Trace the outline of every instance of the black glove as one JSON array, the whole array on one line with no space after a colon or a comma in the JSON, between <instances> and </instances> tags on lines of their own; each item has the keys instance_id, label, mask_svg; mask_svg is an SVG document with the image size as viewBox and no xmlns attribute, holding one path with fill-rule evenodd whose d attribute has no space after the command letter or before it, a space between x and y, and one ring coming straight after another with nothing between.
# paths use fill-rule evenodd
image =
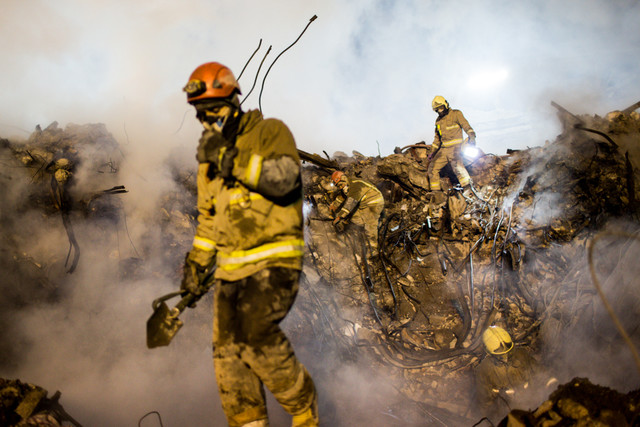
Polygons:
<instances>
[{"instance_id":1,"label":"black glove","mask_svg":"<svg viewBox=\"0 0 640 427\"><path fill-rule=\"evenodd\" d=\"M223 133L208 130L204 130L199 141L196 157L199 163L214 163L217 167L219 160L219 154L222 147L231 146L232 144L221 134Z\"/></svg>"},{"instance_id":2,"label":"black glove","mask_svg":"<svg viewBox=\"0 0 640 427\"><path fill-rule=\"evenodd\" d=\"M468 143L470 146L474 146L476 145L476 141L475 137L469 137L469 139Z\"/></svg>"},{"instance_id":3,"label":"black glove","mask_svg":"<svg viewBox=\"0 0 640 427\"><path fill-rule=\"evenodd\" d=\"M210 163L210 171L214 176L219 175L227 182L234 179L232 173L234 164L234 160L238 153L237 147L230 141L224 137L222 133L208 130L204 130L200 139L196 157L199 163Z\"/></svg>"},{"instance_id":4,"label":"black glove","mask_svg":"<svg viewBox=\"0 0 640 427\"><path fill-rule=\"evenodd\" d=\"M180 289L182 292L182 296L186 296L188 294L192 294L195 296L200 296L203 294L203 290L200 286L206 272L206 267L200 265L190 258L189 253L187 253L183 268L183 277L181 282Z\"/></svg>"},{"instance_id":5,"label":"black glove","mask_svg":"<svg viewBox=\"0 0 640 427\"><path fill-rule=\"evenodd\" d=\"M234 160L238 153L237 147L235 145L226 149L223 154L219 164L219 174L226 182L233 181L234 178L232 173L234 165Z\"/></svg>"}]
</instances>

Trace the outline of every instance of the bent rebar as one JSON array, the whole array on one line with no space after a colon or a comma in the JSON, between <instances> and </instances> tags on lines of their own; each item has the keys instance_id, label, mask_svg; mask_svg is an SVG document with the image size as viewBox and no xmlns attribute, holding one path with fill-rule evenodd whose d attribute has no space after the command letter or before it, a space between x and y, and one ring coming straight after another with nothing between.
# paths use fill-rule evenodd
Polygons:
<instances>
[{"instance_id":1,"label":"bent rebar","mask_svg":"<svg viewBox=\"0 0 640 427\"><path fill-rule=\"evenodd\" d=\"M314 15L309 21L305 27L296 40L292 43L286 48L276 57L267 70L263 79L259 97L259 110L262 111L261 102L261 98L263 91L266 78L269 72L277 60L288 50L297 43L307 29L311 23L317 19L317 15Z\"/></svg>"}]
</instances>

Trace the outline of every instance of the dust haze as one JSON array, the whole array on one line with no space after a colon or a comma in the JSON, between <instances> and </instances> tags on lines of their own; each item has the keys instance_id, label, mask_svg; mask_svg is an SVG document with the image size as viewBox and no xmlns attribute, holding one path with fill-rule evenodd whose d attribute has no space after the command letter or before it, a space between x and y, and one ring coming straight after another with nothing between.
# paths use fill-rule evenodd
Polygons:
<instances>
[{"instance_id":1,"label":"dust haze","mask_svg":"<svg viewBox=\"0 0 640 427\"><path fill-rule=\"evenodd\" d=\"M271 3L246 0L223 3L188 0L179 3L63 0L58 2L6 0L0 18L2 45L0 137L28 138L37 124L104 123L120 147L104 159L119 164L118 177L97 175L94 167L77 172L86 188L74 188L80 195L124 184L130 193L108 197L118 209L110 218L72 218L82 254L76 272L65 274L69 241L59 217L24 208L35 184L33 177L16 172L19 167L2 157L1 238L21 249L24 258L3 266L1 313L3 354L0 377L22 379L62 393L61 404L78 420L94 426L135 425L146 413L158 410L165 425L216 425L224 423L216 388L211 357L211 303L206 299L183 316L186 325L169 348L147 350L144 327L154 298L177 289L181 262L194 231L187 225L176 232L171 248L158 224L168 195L179 203L193 203L176 184L169 164L194 167L195 144L201 131L181 89L197 64L217 59L238 74L262 38L262 46L240 80L245 96L250 90L261 59L271 45L254 90L243 105L247 109L262 106L266 116L282 118L291 129L300 149L312 152L357 151L370 156L391 154L394 147L432 139L435 116L429 105L434 95L444 95L454 108L461 109L478 134L478 144L484 151L503 155L506 149L541 145L561 131L549 101L553 99L575 113L605 113L638 102L637 71L640 67L640 2L631 0L509 3L505 1L475 2L306 1L280 0ZM321 404L345 414L350 405L362 414L396 392L382 371L376 379L300 340L302 361L313 371L335 377L318 379ZM559 348L567 364L583 374L582 346ZM296 45L276 62L259 93L266 68L299 34L313 15L319 15ZM603 385L630 387L624 380L624 367L607 376L600 370L592 373ZM369 425L386 420L376 411L368 411ZM35 283L44 268L54 283ZM621 367L630 365L627 351L620 349ZM132 270L129 263L143 257L145 262ZM141 425L158 425L151 415ZM623 258L626 269L634 258ZM553 194L545 202L553 205Z\"/></svg>"}]
</instances>

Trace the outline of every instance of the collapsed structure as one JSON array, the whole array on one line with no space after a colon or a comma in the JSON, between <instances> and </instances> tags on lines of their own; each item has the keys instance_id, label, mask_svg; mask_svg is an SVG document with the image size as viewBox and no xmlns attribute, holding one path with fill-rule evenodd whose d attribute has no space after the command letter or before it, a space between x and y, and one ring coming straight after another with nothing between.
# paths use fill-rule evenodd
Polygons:
<instances>
[{"instance_id":1,"label":"collapsed structure","mask_svg":"<svg viewBox=\"0 0 640 427\"><path fill-rule=\"evenodd\" d=\"M592 421L634 424L638 415L638 391L627 394L605 391L581 378L588 364L610 364L609 380L623 389L637 389L638 372L593 283L592 268L619 321L635 344L640 340L637 320L640 304L636 290L638 243L638 157L640 145L640 118L632 110L600 116L575 116L556 104L565 130L553 142L500 156L485 154L467 163L475 191L467 195L455 188L455 176L445 168L442 183L445 197L429 191L425 168L431 146L415 144L382 158L337 153L331 158L302 152L307 250L300 295L285 325L302 352L330 354L332 359L376 372L384 369L399 399L388 403L381 425L472 425L487 416L487 424L504 418L503 425L550 425ZM12 215L3 211L3 267L19 278L28 267L29 279L42 297L54 303L62 298L65 280L82 261L69 212L83 212L79 217L120 222L121 200L116 195L126 191L117 179L118 146L101 125L69 126L62 131L56 124L36 132L25 142L2 140L3 159L14 167L0 177L8 187L22 166L32 178L21 195L4 195L6 206L41 210L43 216L62 216L69 244L65 271L49 269L41 253L29 254L7 224ZM492 408L478 407L476 368L485 355L480 334L492 324L509 331L517 347L526 349L538 363L531 383L518 390L499 390ZM385 195L385 210L379 224L378 254L372 257L364 233L351 223L342 234L335 231L325 198L324 181L335 169L373 184ZM193 176L177 167L172 172L179 190L163 198L162 230L168 259L179 260L190 245L190 233L195 213ZM147 263L151 252L142 249L138 257L119 261L125 279ZM95 180L85 172L78 177L75 166L92 161L87 169L110 179ZM325 418L330 425L350 425L339 410ZM14 292L3 305L32 303ZM321 378L331 378L331 366L320 365ZM14 400L2 410L15 412L19 399ZM2 362L17 363L9 351ZM320 383L320 393L332 393ZM587 362L575 354L591 357ZM602 378L589 378L596 385ZM143 241L135 246L149 248Z\"/></svg>"}]
</instances>

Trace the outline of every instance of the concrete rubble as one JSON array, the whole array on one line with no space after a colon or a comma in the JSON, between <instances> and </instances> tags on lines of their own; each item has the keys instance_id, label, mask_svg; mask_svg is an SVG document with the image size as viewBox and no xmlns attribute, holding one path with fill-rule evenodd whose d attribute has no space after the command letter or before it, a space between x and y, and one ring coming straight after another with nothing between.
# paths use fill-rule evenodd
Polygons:
<instances>
[{"instance_id":1,"label":"concrete rubble","mask_svg":"<svg viewBox=\"0 0 640 427\"><path fill-rule=\"evenodd\" d=\"M458 190L453 172L444 169L443 194L429 192L425 169L430 146L418 144L402 148L384 158L336 153L332 158L302 152L307 252L299 297L285 325L298 351L329 355L344 364L358 364L361 369L387 372L398 398L382 403L383 425L498 425L512 426L547 425L636 425L638 421L638 390L625 394L594 385L581 377L581 365L566 357L566 347L598 346L603 361L627 351L601 302L589 271L594 263L604 289L618 289L609 301L634 342L640 341L638 285L625 272L637 272L639 202L640 118L634 111L613 112L605 116L575 116L556 104L564 129L557 138L542 145L501 155L485 154L466 162L475 191ZM25 307L58 299L64 291L65 279L82 260L72 226L93 219L118 223L126 191L117 173L122 157L117 144L102 125L68 126L61 130L55 122L43 130L39 128L25 141L0 140L4 169L0 176L4 186L19 184L19 190L1 195L4 205L40 211L43 227L62 216L70 249L65 259L41 253L12 230L10 212L2 212L2 269L30 283L28 290L3 286L6 305ZM527 348L539 363L539 379L521 402L528 407L500 407L488 418L476 405L474 370L484 355L480 335L492 323L508 329L518 346ZM340 235L334 230L325 197L326 180L335 169L370 182L382 191L386 204L379 230L380 256L371 257L361 231L353 225ZM169 166L178 190L165 194L156 220L165 240L164 256L178 264L191 243L195 222L195 175L178 166ZM2 420L11 425L36 413L36 404L28 415L16 410L22 399L40 388L8 379L1 384L14 386L11 400L2 394ZM139 256L120 260L121 277L149 274L146 245L141 241ZM589 251L596 236L602 239L594 251L620 254L589 261ZM335 415L326 414L327 425L349 425ZM10 349L0 359L4 363L13 363ZM330 367L317 367L322 375L331 376Z\"/></svg>"}]
</instances>

